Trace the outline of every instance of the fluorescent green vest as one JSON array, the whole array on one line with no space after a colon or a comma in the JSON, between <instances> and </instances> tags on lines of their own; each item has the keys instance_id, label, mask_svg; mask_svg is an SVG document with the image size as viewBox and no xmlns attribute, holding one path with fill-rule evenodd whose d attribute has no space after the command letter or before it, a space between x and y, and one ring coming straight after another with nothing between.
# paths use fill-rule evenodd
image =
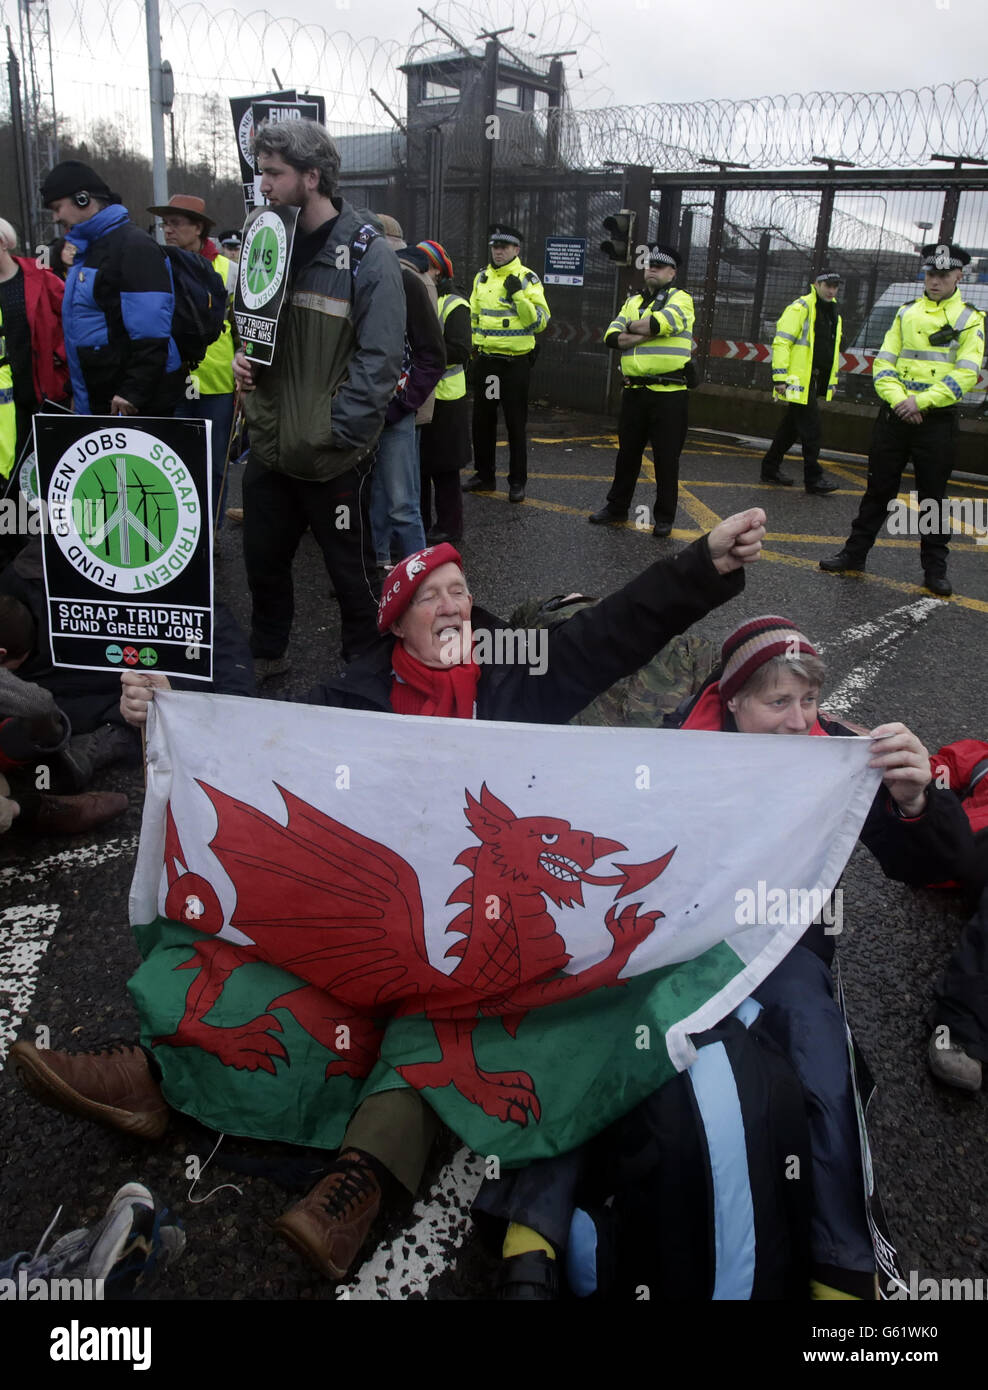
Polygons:
<instances>
[{"instance_id":1,"label":"fluorescent green vest","mask_svg":"<svg viewBox=\"0 0 988 1390\"><path fill-rule=\"evenodd\" d=\"M530 353L535 348L535 334L543 331L550 320L550 313L541 281L535 272L522 265L517 256L505 265L499 268L490 264L475 277L470 300L473 344L482 353L513 357ZM522 282L522 288L512 297L506 296L503 282L513 274Z\"/></svg>"},{"instance_id":2,"label":"fluorescent green vest","mask_svg":"<svg viewBox=\"0 0 988 1390\"><path fill-rule=\"evenodd\" d=\"M0 477L9 478L15 461L16 449L16 411L14 400L12 371L7 355L5 336L0 336ZM2 315L0 315L0 335L2 335Z\"/></svg>"},{"instance_id":3,"label":"fluorescent green vest","mask_svg":"<svg viewBox=\"0 0 988 1390\"><path fill-rule=\"evenodd\" d=\"M952 407L976 387L984 354L985 315L974 306L963 301L959 288L947 299L935 302L924 296L900 307L873 364L873 379L877 394L892 407L913 394L920 411ZM930 342L930 336L946 327L953 328L958 336L951 342L938 347Z\"/></svg>"},{"instance_id":4,"label":"fluorescent green vest","mask_svg":"<svg viewBox=\"0 0 988 1390\"><path fill-rule=\"evenodd\" d=\"M652 300L645 306L643 293L635 293L626 300L619 313L606 330L605 339L613 334L627 332L628 324L648 315L656 320L657 333L646 339L640 339L635 347L622 350L620 360L622 376L628 380L641 381L648 389L662 392L683 391L688 388L681 382L663 383L662 377L668 374L682 373L691 358L693 346L692 332L695 314L693 300L687 292L672 287L662 308L654 309Z\"/></svg>"},{"instance_id":5,"label":"fluorescent green vest","mask_svg":"<svg viewBox=\"0 0 988 1390\"><path fill-rule=\"evenodd\" d=\"M772 378L774 388L786 386L786 399L789 404L806 404L809 400L815 339L817 293L814 285L808 292L787 306L778 320L772 346ZM826 400L832 399L837 378L842 331L842 319L837 312L834 353L826 389Z\"/></svg>"},{"instance_id":6,"label":"fluorescent green vest","mask_svg":"<svg viewBox=\"0 0 988 1390\"><path fill-rule=\"evenodd\" d=\"M208 348L204 358L197 368L191 373L193 380L197 382L200 396L211 395L232 394L235 388L233 376L232 365L235 350L230 322L228 317L219 336ZM228 298L232 299L236 281L236 266L226 256L218 255L212 263L212 267L227 286Z\"/></svg>"},{"instance_id":7,"label":"fluorescent green vest","mask_svg":"<svg viewBox=\"0 0 988 1390\"><path fill-rule=\"evenodd\" d=\"M452 365L445 370L436 389L436 399L445 401L459 399L466 395L465 366L461 363ZM440 297L438 304L440 321L445 333L445 326L448 316L456 307L463 306L469 310L469 302L454 292Z\"/></svg>"}]
</instances>

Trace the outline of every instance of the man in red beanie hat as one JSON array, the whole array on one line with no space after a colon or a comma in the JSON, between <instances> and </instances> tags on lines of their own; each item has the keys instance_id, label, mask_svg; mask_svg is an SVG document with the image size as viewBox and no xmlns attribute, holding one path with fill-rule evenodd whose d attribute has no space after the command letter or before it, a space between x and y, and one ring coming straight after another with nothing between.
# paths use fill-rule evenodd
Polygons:
<instances>
[{"instance_id":1,"label":"man in red beanie hat","mask_svg":"<svg viewBox=\"0 0 988 1390\"><path fill-rule=\"evenodd\" d=\"M350 663L340 675L310 691L309 704L412 715L563 724L606 689L650 660L674 636L744 589L743 567L758 557L765 532L765 512L757 508L732 517L674 556L654 563L622 589L548 634L548 656L542 674L512 659L516 646L488 665L476 659L473 629L504 629L506 624L473 604L459 553L447 543L404 558L388 575L378 610L379 641ZM416 1192L437 1127L435 1115L417 1090L405 1088L371 1096L354 1112L331 1170L308 1195L280 1218L274 1229L327 1277L341 1281L354 1265L388 1191ZM157 1063L139 1047L84 1054L42 1052L26 1041L12 1048L11 1060L34 1094L48 1103L129 1132L159 1138L167 1125L168 1105L158 1085ZM165 676L127 671L122 677L121 713L133 725L145 724L154 689L169 688Z\"/></svg>"}]
</instances>

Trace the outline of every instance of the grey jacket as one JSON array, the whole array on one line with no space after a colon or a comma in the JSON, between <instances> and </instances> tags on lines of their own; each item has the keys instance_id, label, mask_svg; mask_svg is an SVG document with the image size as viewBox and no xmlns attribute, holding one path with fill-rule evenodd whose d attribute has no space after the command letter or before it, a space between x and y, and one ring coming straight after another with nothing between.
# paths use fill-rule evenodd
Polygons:
<instances>
[{"instance_id":1,"label":"grey jacket","mask_svg":"<svg viewBox=\"0 0 988 1390\"><path fill-rule=\"evenodd\" d=\"M401 272L396 256L382 235L370 243L353 277L338 249L347 248L359 227L374 218L340 199L341 211L323 248L290 285L279 323L274 363L257 369L257 388L243 397L253 458L274 471L309 481L326 481L350 469L372 449L383 427L384 416L402 369L406 308Z\"/></svg>"}]
</instances>

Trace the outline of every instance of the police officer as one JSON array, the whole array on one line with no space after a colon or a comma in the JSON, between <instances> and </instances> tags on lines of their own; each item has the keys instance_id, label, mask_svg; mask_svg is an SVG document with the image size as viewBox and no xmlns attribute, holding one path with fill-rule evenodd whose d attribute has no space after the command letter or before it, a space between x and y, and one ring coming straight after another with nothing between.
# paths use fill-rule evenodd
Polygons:
<instances>
[{"instance_id":1,"label":"police officer","mask_svg":"<svg viewBox=\"0 0 988 1390\"><path fill-rule=\"evenodd\" d=\"M818 398L831 399L836 382L841 338L841 318L835 303L841 279L837 271L823 270L807 293L788 305L778 320L772 346L772 374L775 399L788 405L761 465L761 482L791 487L793 479L780 473L780 465L787 450L799 439L802 447L805 492L824 496L837 490L837 485L826 482L818 461L821 439Z\"/></svg>"},{"instance_id":2,"label":"police officer","mask_svg":"<svg viewBox=\"0 0 988 1390\"><path fill-rule=\"evenodd\" d=\"M688 371L692 370L694 307L691 295L673 285L682 258L675 248L658 244L650 247L644 290L629 296L603 337L608 347L621 353L623 388L619 424L619 445L614 478L605 507L589 516L592 525L627 521L647 442L651 443L656 484L653 536L664 537L671 533L677 509L679 460L688 428Z\"/></svg>"},{"instance_id":3,"label":"police officer","mask_svg":"<svg viewBox=\"0 0 988 1390\"><path fill-rule=\"evenodd\" d=\"M920 500L935 499L938 503L944 499L954 460L954 443L959 423L957 408L964 395L976 385L984 354L984 313L964 301L957 287L971 255L955 244L931 244L922 248L925 288L923 296L900 307L873 365L873 385L884 403L876 420L870 448L867 488L845 545L836 555L820 561L820 569L833 573L864 570L868 553L887 516L888 505L897 495L905 465L911 458ZM921 535L921 559L928 591L947 598L953 592L947 573L949 531Z\"/></svg>"},{"instance_id":4,"label":"police officer","mask_svg":"<svg viewBox=\"0 0 988 1390\"><path fill-rule=\"evenodd\" d=\"M527 448L526 433L529 381L536 344L535 335L545 330L551 316L539 276L520 262L521 234L514 228L499 222L489 228L490 263L476 275L470 299L473 345L476 352L472 427L475 473L462 485L465 492L495 490L498 402L503 408L509 444L509 501L523 502L527 477Z\"/></svg>"}]
</instances>

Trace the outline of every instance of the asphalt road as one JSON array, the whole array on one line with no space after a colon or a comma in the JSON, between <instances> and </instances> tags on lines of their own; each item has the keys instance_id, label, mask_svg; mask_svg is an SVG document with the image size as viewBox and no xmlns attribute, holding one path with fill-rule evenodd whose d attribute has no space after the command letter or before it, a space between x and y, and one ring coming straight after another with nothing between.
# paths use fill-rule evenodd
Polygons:
<instances>
[{"instance_id":1,"label":"asphalt road","mask_svg":"<svg viewBox=\"0 0 988 1390\"><path fill-rule=\"evenodd\" d=\"M841 490L826 499L758 484L758 446L721 435L692 434L683 458L679 522L670 540L656 541L648 528L589 528L585 516L604 502L616 444L612 421L543 409L532 417L529 500L511 507L505 495L466 498L465 558L476 600L505 617L523 598L570 592L607 593L731 513L757 503L768 510L770 536L743 597L715 614L698 630L717 643L744 618L767 612L789 614L823 647L830 671L828 706L870 727L892 718L906 721L931 749L961 737L988 737L985 652L988 629L988 549L965 537L952 547L953 600L940 602L923 591L916 540L880 540L863 578L825 576L815 563L842 543L862 489L863 460L824 461ZM227 1139L192 1191L187 1156L207 1157L216 1137L179 1116L160 1145L145 1145L41 1108L2 1072L0 1254L34 1245L61 1203L60 1232L98 1217L117 1186L137 1177L171 1202L187 1226L188 1250L156 1290L158 1299L483 1298L493 1267L463 1213L479 1180L478 1162L452 1142L436 1155L422 1202L382 1227L373 1257L350 1287L334 1291L271 1236L270 1222L308 1183L312 1155ZM845 929L839 946L851 1018L880 1087L871 1118L872 1146L902 1267L923 1277L988 1277L986 1097L944 1090L926 1072L924 1018L934 979L963 923L958 903L949 896L888 883L865 850L857 849L845 874ZM132 805L123 819L83 841L49 840L0 848L0 1066L12 1039L47 1027L52 1047L79 1049L138 1032L125 982L138 958L127 925L127 893L140 821L142 777L136 768L106 771L98 785L129 791ZM303 691L338 663L338 618L314 544L306 537L297 562L298 606L290 675L266 690L273 698ZM246 622L248 607L238 529L221 534L216 590ZM957 483L954 494L988 497L986 484ZM638 498L647 507L651 491L643 479Z\"/></svg>"}]
</instances>

